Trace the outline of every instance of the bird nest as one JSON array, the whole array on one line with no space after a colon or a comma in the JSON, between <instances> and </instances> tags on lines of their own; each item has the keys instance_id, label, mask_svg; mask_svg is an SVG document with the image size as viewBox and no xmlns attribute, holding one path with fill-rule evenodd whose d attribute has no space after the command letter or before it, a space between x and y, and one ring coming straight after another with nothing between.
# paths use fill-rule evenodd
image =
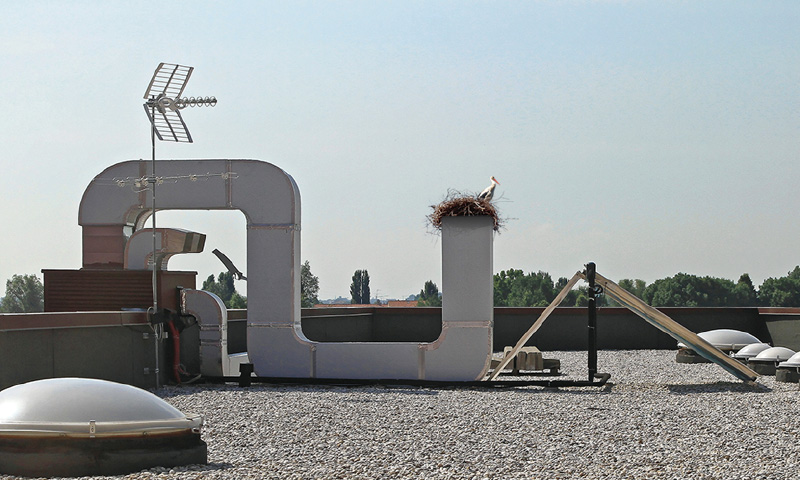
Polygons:
<instances>
[{"instance_id":1,"label":"bird nest","mask_svg":"<svg viewBox=\"0 0 800 480\"><path fill-rule=\"evenodd\" d=\"M445 199L437 205L432 205L433 212L427 216L428 222L436 231L440 231L442 227L442 221L445 217L468 216L490 216L493 220L493 230L497 232L504 225L495 206L489 201L478 199L476 195L472 194L466 194L453 190L449 190Z\"/></svg>"}]
</instances>

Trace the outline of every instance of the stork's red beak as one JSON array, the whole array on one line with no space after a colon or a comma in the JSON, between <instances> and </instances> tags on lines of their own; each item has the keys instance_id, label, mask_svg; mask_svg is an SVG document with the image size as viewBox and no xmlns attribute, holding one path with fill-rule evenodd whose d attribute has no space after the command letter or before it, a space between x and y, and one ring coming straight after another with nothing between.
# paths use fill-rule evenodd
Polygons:
<instances>
[{"instance_id":1,"label":"stork's red beak","mask_svg":"<svg viewBox=\"0 0 800 480\"><path fill-rule=\"evenodd\" d=\"M500 182L495 179L496 178L492 176L491 178L495 183L500 184Z\"/></svg>"}]
</instances>

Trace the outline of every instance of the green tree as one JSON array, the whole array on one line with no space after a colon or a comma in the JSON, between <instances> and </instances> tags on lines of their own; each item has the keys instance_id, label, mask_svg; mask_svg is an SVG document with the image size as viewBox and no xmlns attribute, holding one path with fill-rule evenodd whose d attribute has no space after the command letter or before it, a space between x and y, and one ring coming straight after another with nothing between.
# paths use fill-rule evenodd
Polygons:
<instances>
[{"instance_id":1,"label":"green tree","mask_svg":"<svg viewBox=\"0 0 800 480\"><path fill-rule=\"evenodd\" d=\"M425 282L424 287L421 291L417 299L417 306L425 306L442 307L442 300L437 285L432 281L430 280Z\"/></svg>"},{"instance_id":2,"label":"green tree","mask_svg":"<svg viewBox=\"0 0 800 480\"><path fill-rule=\"evenodd\" d=\"M536 273L525 274L522 270L510 269L494 275L494 306L517 306L521 307L538 306L546 306L550 304L557 294L553 281L548 273L540 271Z\"/></svg>"},{"instance_id":3,"label":"green tree","mask_svg":"<svg viewBox=\"0 0 800 480\"><path fill-rule=\"evenodd\" d=\"M369 275L367 270L356 270L352 278L352 282L350 287L351 297L351 304L370 304L370 296Z\"/></svg>"},{"instance_id":4,"label":"green tree","mask_svg":"<svg viewBox=\"0 0 800 480\"><path fill-rule=\"evenodd\" d=\"M584 285L580 285L575 289L573 290L574 294L574 302L566 305L563 301L561 306L587 307L589 298L588 293L588 286ZM601 302L597 302L595 306L601 306Z\"/></svg>"},{"instance_id":5,"label":"green tree","mask_svg":"<svg viewBox=\"0 0 800 480\"><path fill-rule=\"evenodd\" d=\"M247 298L241 295L235 291L231 298L229 303L228 308L235 309L247 309Z\"/></svg>"},{"instance_id":6,"label":"green tree","mask_svg":"<svg viewBox=\"0 0 800 480\"><path fill-rule=\"evenodd\" d=\"M743 273L734 287L734 292L735 306L759 306L759 301L758 294L748 273Z\"/></svg>"},{"instance_id":7,"label":"green tree","mask_svg":"<svg viewBox=\"0 0 800 480\"><path fill-rule=\"evenodd\" d=\"M509 269L508 271L503 270L499 273L493 276L493 288L494 306L508 306L508 297L509 297L512 285L515 279L523 275L522 270Z\"/></svg>"},{"instance_id":8,"label":"green tree","mask_svg":"<svg viewBox=\"0 0 800 480\"><path fill-rule=\"evenodd\" d=\"M644 299L644 294L646 287L646 281L639 279L622 279L617 282L619 286L640 299ZM610 306L622 306L613 299L603 296L605 305Z\"/></svg>"},{"instance_id":9,"label":"green tree","mask_svg":"<svg viewBox=\"0 0 800 480\"><path fill-rule=\"evenodd\" d=\"M796 266L787 276L776 278L771 277L765 280L760 287L758 293L759 302L762 306L785 307L796 307L800 306L800 266Z\"/></svg>"},{"instance_id":10,"label":"green tree","mask_svg":"<svg viewBox=\"0 0 800 480\"><path fill-rule=\"evenodd\" d=\"M621 279L618 283L619 286L642 300L646 287L646 281L639 279Z\"/></svg>"},{"instance_id":11,"label":"green tree","mask_svg":"<svg viewBox=\"0 0 800 480\"><path fill-rule=\"evenodd\" d=\"M40 312L44 310L44 302L43 285L36 275L31 274L29 275L13 275L11 279L7 280L5 295L0 306L0 312L5 313L21 313Z\"/></svg>"},{"instance_id":12,"label":"green tree","mask_svg":"<svg viewBox=\"0 0 800 480\"><path fill-rule=\"evenodd\" d=\"M211 274L203 283L202 289L215 294L223 301L226 307L232 309L247 308L247 299L235 290L233 274L229 272L221 272L217 277L217 281Z\"/></svg>"},{"instance_id":13,"label":"green tree","mask_svg":"<svg viewBox=\"0 0 800 480\"><path fill-rule=\"evenodd\" d=\"M318 295L319 291L319 279L311 273L309 260L306 260L301 267L301 308L310 308L319 303Z\"/></svg>"},{"instance_id":14,"label":"green tree","mask_svg":"<svg viewBox=\"0 0 800 480\"><path fill-rule=\"evenodd\" d=\"M712 307L733 306L736 302L736 296L734 292L735 284L730 280L708 276L702 277L678 272L675 276L657 280L645 288L643 300L649 304L656 307L662 306L673 307Z\"/></svg>"},{"instance_id":15,"label":"green tree","mask_svg":"<svg viewBox=\"0 0 800 480\"><path fill-rule=\"evenodd\" d=\"M588 285L581 285L576 289L572 290L573 295L567 297L561 305L564 306L587 307L589 298L588 289ZM599 307L609 306L611 302L609 298L602 294L596 297L596 306ZM569 303L566 303L568 300L573 300Z\"/></svg>"},{"instance_id":16,"label":"green tree","mask_svg":"<svg viewBox=\"0 0 800 480\"><path fill-rule=\"evenodd\" d=\"M580 286L579 289L573 289L568 292L561 304L563 306L579 306L582 301L584 302L584 307L588 302L588 297L585 296L585 291L582 296L581 293ZM554 292L557 296L562 291L569 281L566 277L560 277L555 284Z\"/></svg>"}]
</instances>

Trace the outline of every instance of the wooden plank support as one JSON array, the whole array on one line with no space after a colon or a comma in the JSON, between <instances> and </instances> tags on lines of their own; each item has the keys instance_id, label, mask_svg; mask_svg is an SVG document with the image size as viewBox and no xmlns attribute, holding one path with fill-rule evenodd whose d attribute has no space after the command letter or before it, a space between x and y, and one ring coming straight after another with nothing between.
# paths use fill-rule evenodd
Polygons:
<instances>
[{"instance_id":1,"label":"wooden plank support","mask_svg":"<svg viewBox=\"0 0 800 480\"><path fill-rule=\"evenodd\" d=\"M493 380L497 378L501 372L516 356L530 338L541 326L558 305L560 305L569 292L582 277L582 272L577 272L567 283L562 290L534 323L523 335L513 348L508 352L500 363L485 380Z\"/></svg>"},{"instance_id":2,"label":"wooden plank support","mask_svg":"<svg viewBox=\"0 0 800 480\"><path fill-rule=\"evenodd\" d=\"M678 341L688 345L701 356L719 365L724 369L746 383L753 383L759 375L738 361L728 356L705 340L673 320L666 315L624 289L614 282L605 278L596 272L596 284L602 287L606 294L644 319L660 330ZM580 271L577 275L586 278Z\"/></svg>"}]
</instances>

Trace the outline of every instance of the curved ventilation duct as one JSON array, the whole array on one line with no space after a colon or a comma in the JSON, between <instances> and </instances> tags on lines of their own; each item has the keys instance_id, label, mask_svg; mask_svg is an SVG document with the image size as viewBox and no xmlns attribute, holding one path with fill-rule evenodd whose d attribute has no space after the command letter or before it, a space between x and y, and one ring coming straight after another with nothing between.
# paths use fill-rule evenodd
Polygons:
<instances>
[{"instance_id":1,"label":"curved ventilation duct","mask_svg":"<svg viewBox=\"0 0 800 480\"><path fill-rule=\"evenodd\" d=\"M199 253L203 251L206 235L200 233L174 228L156 228L156 260L155 264L157 270L166 270L168 261L173 255L187 253ZM126 242L124 253L124 269L129 270L148 270L152 268L153 244L153 232L151 228L137 230Z\"/></svg>"},{"instance_id":2,"label":"curved ventilation duct","mask_svg":"<svg viewBox=\"0 0 800 480\"><path fill-rule=\"evenodd\" d=\"M442 335L433 343L320 343L311 341L303 334L300 321L300 196L295 180L281 169L268 163L254 160L171 160L157 162L158 175L177 180L159 190L159 210L184 210L235 209L242 211L247 219L248 325L248 355L257 375L267 377L380 379L478 380L488 371L492 349L492 251L493 229L488 217L457 217L449 233L442 232L443 264L443 289L450 293L444 298ZM128 161L111 166L95 178L86 189L80 205L79 222L83 229L83 267L112 268L123 263L125 244L129 234L141 228L150 210L149 194L130 188L126 180L149 176L151 161ZM199 173L204 174L205 181L191 181Z\"/></svg>"},{"instance_id":3,"label":"curved ventilation duct","mask_svg":"<svg viewBox=\"0 0 800 480\"><path fill-rule=\"evenodd\" d=\"M181 289L181 309L183 314L194 316L198 322L200 330L200 374L207 377L222 377L239 375L239 365L249 362L248 355L240 353L228 355L227 328L227 310L221 299L213 293L201 290Z\"/></svg>"}]
</instances>

